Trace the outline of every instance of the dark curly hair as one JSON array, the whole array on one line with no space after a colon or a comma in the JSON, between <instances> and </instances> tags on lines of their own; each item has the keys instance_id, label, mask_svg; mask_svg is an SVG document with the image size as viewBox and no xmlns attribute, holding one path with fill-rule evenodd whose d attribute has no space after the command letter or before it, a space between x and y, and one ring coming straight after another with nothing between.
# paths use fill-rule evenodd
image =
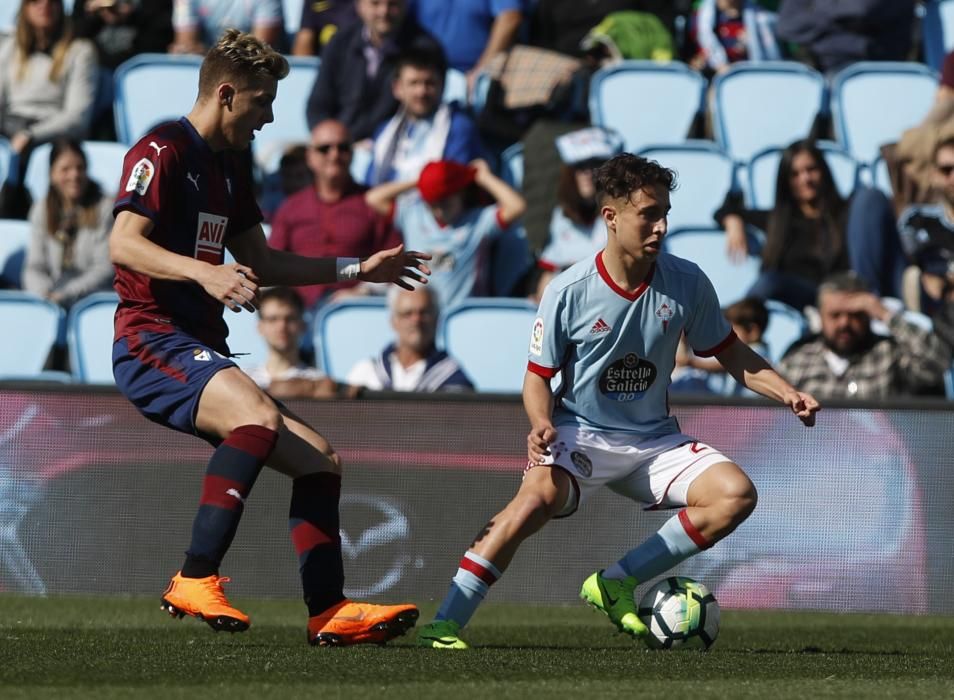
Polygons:
<instances>
[{"instance_id":1,"label":"dark curly hair","mask_svg":"<svg viewBox=\"0 0 954 700\"><path fill-rule=\"evenodd\" d=\"M634 193L644 188L659 185L671 193L676 187L676 175L674 171L661 166L658 162L628 153L622 153L611 158L594 171L593 176L597 202L602 205L606 199L628 199Z\"/></svg>"}]
</instances>

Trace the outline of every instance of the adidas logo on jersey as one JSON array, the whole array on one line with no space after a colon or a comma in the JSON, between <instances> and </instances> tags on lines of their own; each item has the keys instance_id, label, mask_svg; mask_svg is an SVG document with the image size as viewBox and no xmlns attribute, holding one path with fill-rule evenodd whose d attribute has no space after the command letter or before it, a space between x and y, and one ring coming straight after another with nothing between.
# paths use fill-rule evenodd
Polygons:
<instances>
[{"instance_id":1,"label":"adidas logo on jersey","mask_svg":"<svg viewBox=\"0 0 954 700\"><path fill-rule=\"evenodd\" d=\"M611 331L611 327L600 317L595 324L591 327L590 334L597 334L609 332Z\"/></svg>"}]
</instances>

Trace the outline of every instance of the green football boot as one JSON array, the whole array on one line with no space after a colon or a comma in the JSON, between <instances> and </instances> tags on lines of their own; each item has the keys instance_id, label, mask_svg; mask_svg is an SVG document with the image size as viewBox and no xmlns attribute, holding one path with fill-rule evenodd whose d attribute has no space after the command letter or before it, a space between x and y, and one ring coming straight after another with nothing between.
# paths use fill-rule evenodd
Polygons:
<instances>
[{"instance_id":1,"label":"green football boot","mask_svg":"<svg viewBox=\"0 0 954 700\"><path fill-rule=\"evenodd\" d=\"M460 629L459 624L451 620L436 620L428 624L418 627L416 645L422 647L440 649L468 649L469 645L458 636Z\"/></svg>"},{"instance_id":2,"label":"green football boot","mask_svg":"<svg viewBox=\"0 0 954 700\"><path fill-rule=\"evenodd\" d=\"M641 637L647 634L648 630L638 616L634 595L637 582L635 578L630 576L622 580L607 579L602 576L601 571L593 574L583 583L580 594L580 598L596 609L607 615L620 631L635 637Z\"/></svg>"}]
</instances>

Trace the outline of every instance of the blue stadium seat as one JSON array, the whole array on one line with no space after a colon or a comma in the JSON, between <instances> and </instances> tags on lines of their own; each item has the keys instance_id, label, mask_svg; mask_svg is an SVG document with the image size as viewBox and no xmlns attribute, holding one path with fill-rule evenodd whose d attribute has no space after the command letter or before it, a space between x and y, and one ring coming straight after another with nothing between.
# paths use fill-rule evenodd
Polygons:
<instances>
[{"instance_id":1,"label":"blue stadium seat","mask_svg":"<svg viewBox=\"0 0 954 700\"><path fill-rule=\"evenodd\" d=\"M5 290L0 292L0 324L8 338L16 340L6 344L4 351L0 353L0 379L44 379L44 365L53 346L62 343L65 315L61 307L26 292Z\"/></svg>"},{"instance_id":2,"label":"blue stadium seat","mask_svg":"<svg viewBox=\"0 0 954 700\"><path fill-rule=\"evenodd\" d=\"M452 68L448 68L445 75L444 89L442 97L443 103L456 103L462 106L466 106L469 101L467 81L466 76L462 71Z\"/></svg>"},{"instance_id":3,"label":"blue stadium seat","mask_svg":"<svg viewBox=\"0 0 954 700\"><path fill-rule=\"evenodd\" d=\"M384 296L347 300L329 304L318 311L314 326L314 344L319 367L335 381L344 381L352 367L359 361L380 353L395 338Z\"/></svg>"},{"instance_id":4,"label":"blue stadium seat","mask_svg":"<svg viewBox=\"0 0 954 700\"><path fill-rule=\"evenodd\" d=\"M590 83L589 106L592 124L617 131L623 138L627 150L634 153L651 144L678 143L685 140L697 115L701 112L705 81L701 75L681 62L662 63L650 61L624 61L599 70L593 75Z\"/></svg>"},{"instance_id":5,"label":"blue stadium seat","mask_svg":"<svg viewBox=\"0 0 954 700\"><path fill-rule=\"evenodd\" d=\"M910 62L860 62L843 69L832 80L831 112L837 142L860 163L867 164L876 160L881 145L897 142L903 131L918 124L928 112L933 104L938 83L936 73L922 64Z\"/></svg>"},{"instance_id":6,"label":"blue stadium seat","mask_svg":"<svg viewBox=\"0 0 954 700\"><path fill-rule=\"evenodd\" d=\"M765 210L772 209L775 203L775 192L779 162L783 148L772 147L764 150L754 156L748 166L748 188L747 197L748 203L752 208ZM859 182L859 164L836 143L821 140L817 143L829 167L839 193L846 198L850 197Z\"/></svg>"},{"instance_id":7,"label":"blue stadium seat","mask_svg":"<svg viewBox=\"0 0 954 700\"><path fill-rule=\"evenodd\" d=\"M517 190L521 190L523 181L524 169L523 144L520 142L516 142L504 150L501 155L500 175L502 179Z\"/></svg>"},{"instance_id":8,"label":"blue stadium seat","mask_svg":"<svg viewBox=\"0 0 954 700\"><path fill-rule=\"evenodd\" d=\"M67 342L69 350L71 372L76 381L83 383L108 385L115 384L112 369L113 321L119 298L114 292L98 292L79 300L70 310L67 319Z\"/></svg>"},{"instance_id":9,"label":"blue stadium seat","mask_svg":"<svg viewBox=\"0 0 954 700\"><path fill-rule=\"evenodd\" d=\"M672 208L669 217L669 228L696 227L710 227L714 223L713 214L722 204L728 191L734 188L734 174L735 166L732 160L716 146L709 141L691 140L683 144L660 146L650 146L641 150L640 154L676 171L678 187L671 195Z\"/></svg>"},{"instance_id":10,"label":"blue stadium seat","mask_svg":"<svg viewBox=\"0 0 954 700\"><path fill-rule=\"evenodd\" d=\"M445 311L442 317L438 335L446 351L459 362L478 390L484 392L519 393L522 387L531 332L537 308L525 300L511 299L481 298L469 300Z\"/></svg>"},{"instance_id":11,"label":"blue stadium seat","mask_svg":"<svg viewBox=\"0 0 954 700\"><path fill-rule=\"evenodd\" d=\"M889 170L886 161L879 155L877 159L870 165L869 170L870 178L873 186L881 191L889 198L893 198L893 190Z\"/></svg>"},{"instance_id":12,"label":"blue stadium seat","mask_svg":"<svg viewBox=\"0 0 954 700\"><path fill-rule=\"evenodd\" d=\"M777 363L793 343L798 340L808 332L808 327L804 316L796 309L776 300L769 299L764 302L769 313L769 323L763 338L769 353L769 360L773 363Z\"/></svg>"},{"instance_id":13,"label":"blue stadium seat","mask_svg":"<svg viewBox=\"0 0 954 700\"><path fill-rule=\"evenodd\" d=\"M713 83L713 125L717 143L738 162L748 162L758 152L771 146L783 146L809 135L816 116L825 109L826 86L823 76L815 70L794 62L733 63L728 71L716 77Z\"/></svg>"},{"instance_id":14,"label":"blue stadium seat","mask_svg":"<svg viewBox=\"0 0 954 700\"><path fill-rule=\"evenodd\" d=\"M238 355L231 358L240 368L249 368L261 365L266 361L268 353L267 345L259 333L257 327L259 318L258 314L243 310L237 313L225 308L223 316L228 327L229 333L227 340L230 351Z\"/></svg>"},{"instance_id":15,"label":"blue stadium seat","mask_svg":"<svg viewBox=\"0 0 954 700\"><path fill-rule=\"evenodd\" d=\"M116 142L86 141L81 144L88 160L88 175L100 185L104 193L111 195L116 193L120 185L124 157L129 148L127 145ZM34 150L28 164L25 179L26 186L35 200L45 197L49 186L49 176L51 144L47 143L39 146Z\"/></svg>"},{"instance_id":16,"label":"blue stadium seat","mask_svg":"<svg viewBox=\"0 0 954 700\"><path fill-rule=\"evenodd\" d=\"M310 131L307 124L306 113L307 101L316 80L320 66L320 59L316 57L294 57L288 56L290 70L288 76L279 82L277 95L273 105L274 120L255 135L253 144L256 160L266 172L274 172L278 167L282 154L286 148L294 144L310 142Z\"/></svg>"},{"instance_id":17,"label":"blue stadium seat","mask_svg":"<svg viewBox=\"0 0 954 700\"><path fill-rule=\"evenodd\" d=\"M304 0L282 0L282 6L285 31L289 38L289 41L293 43L295 35L300 28Z\"/></svg>"},{"instance_id":18,"label":"blue stadium seat","mask_svg":"<svg viewBox=\"0 0 954 700\"><path fill-rule=\"evenodd\" d=\"M25 257L30 238L30 225L28 221L16 219L0 219L0 282L5 286L19 289L22 285L22 272L25 261Z\"/></svg>"},{"instance_id":19,"label":"blue stadium seat","mask_svg":"<svg viewBox=\"0 0 954 700\"><path fill-rule=\"evenodd\" d=\"M954 0L928 0L924 6L924 15L921 27L924 46L925 62L935 70L940 71L942 67L944 56L954 48Z\"/></svg>"},{"instance_id":20,"label":"blue stadium seat","mask_svg":"<svg viewBox=\"0 0 954 700\"><path fill-rule=\"evenodd\" d=\"M140 54L119 65L114 74L114 108L116 132L120 142L131 145L158 123L183 116L191 110L197 95L199 69L203 57L190 55L150 54Z\"/></svg>"},{"instance_id":21,"label":"blue stadium seat","mask_svg":"<svg viewBox=\"0 0 954 700\"><path fill-rule=\"evenodd\" d=\"M4 182L9 172L11 157L12 159L12 153L9 142L6 138L0 137L0 183Z\"/></svg>"},{"instance_id":22,"label":"blue stadium seat","mask_svg":"<svg viewBox=\"0 0 954 700\"><path fill-rule=\"evenodd\" d=\"M696 263L705 273L711 281L723 307L743 298L758 276L761 264L760 258L751 255L740 264L732 262L726 252L726 239L724 231L718 228L705 228L701 229L686 228L671 230L664 239L664 248L667 252ZM750 251L756 246L752 243Z\"/></svg>"}]
</instances>

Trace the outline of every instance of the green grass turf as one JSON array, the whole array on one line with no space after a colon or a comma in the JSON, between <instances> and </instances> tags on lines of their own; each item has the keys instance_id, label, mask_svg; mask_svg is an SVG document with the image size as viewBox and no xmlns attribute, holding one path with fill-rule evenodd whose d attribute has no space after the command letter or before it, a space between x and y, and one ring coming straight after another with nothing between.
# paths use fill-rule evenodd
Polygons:
<instances>
[{"instance_id":1,"label":"green grass turf","mask_svg":"<svg viewBox=\"0 0 954 700\"><path fill-rule=\"evenodd\" d=\"M213 633L205 624L188 618L178 622L161 613L154 599L74 598L39 599L0 595L0 697L5 698L185 698L229 697L402 698L575 698L649 696L753 698L954 697L954 618L724 611L721 635L711 652L652 652L618 634L604 617L582 606L536 607L486 604L465 636L477 648L463 652L414 649L410 635L386 646L320 650L305 644L303 605L293 601L235 601L253 616L253 629L243 634ZM435 608L430 605L421 611L427 620Z\"/></svg>"}]
</instances>

